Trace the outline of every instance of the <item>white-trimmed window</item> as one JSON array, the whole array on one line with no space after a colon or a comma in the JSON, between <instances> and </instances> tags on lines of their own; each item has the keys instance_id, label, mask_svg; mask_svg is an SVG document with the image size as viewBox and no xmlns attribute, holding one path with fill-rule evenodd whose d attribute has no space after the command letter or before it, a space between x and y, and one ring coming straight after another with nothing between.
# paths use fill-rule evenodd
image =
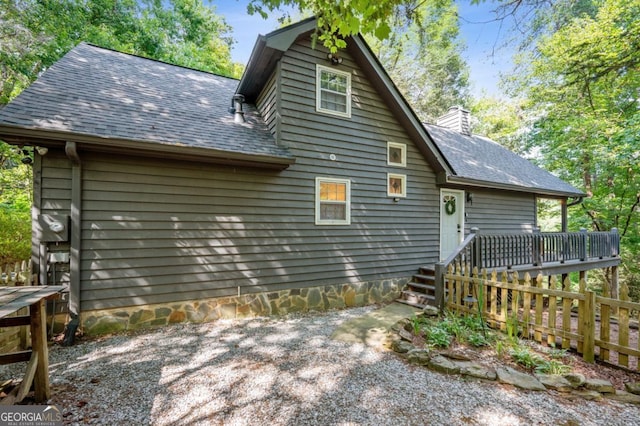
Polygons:
<instances>
[{"instance_id":1,"label":"white-trimmed window","mask_svg":"<svg viewBox=\"0 0 640 426\"><path fill-rule=\"evenodd\" d=\"M388 196L393 197L406 197L406 175L388 173L387 176Z\"/></svg>"},{"instance_id":2,"label":"white-trimmed window","mask_svg":"<svg viewBox=\"0 0 640 426\"><path fill-rule=\"evenodd\" d=\"M316 111L346 117L351 117L351 73L340 71L317 64L316 73Z\"/></svg>"},{"instance_id":3,"label":"white-trimmed window","mask_svg":"<svg viewBox=\"0 0 640 426\"><path fill-rule=\"evenodd\" d=\"M392 142L387 142L387 163L389 166L406 167L406 145Z\"/></svg>"},{"instance_id":4,"label":"white-trimmed window","mask_svg":"<svg viewBox=\"0 0 640 426\"><path fill-rule=\"evenodd\" d=\"M350 180L346 179L341 179L318 177L316 179L316 198L315 221L316 225L350 225Z\"/></svg>"}]
</instances>

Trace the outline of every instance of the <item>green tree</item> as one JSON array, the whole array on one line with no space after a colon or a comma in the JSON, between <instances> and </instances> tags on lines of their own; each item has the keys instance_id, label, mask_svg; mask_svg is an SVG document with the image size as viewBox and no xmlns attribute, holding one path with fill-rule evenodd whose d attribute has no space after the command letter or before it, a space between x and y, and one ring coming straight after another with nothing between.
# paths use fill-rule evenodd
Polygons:
<instances>
[{"instance_id":1,"label":"green tree","mask_svg":"<svg viewBox=\"0 0 640 426\"><path fill-rule=\"evenodd\" d=\"M453 105L467 105L469 101L469 70L462 56L464 45L460 40L457 8L453 0L427 0L418 5L411 20L404 16L395 16L392 22L392 31L388 38L382 41L368 37L370 45L400 90L414 108L422 120L433 123Z\"/></svg>"},{"instance_id":2,"label":"green tree","mask_svg":"<svg viewBox=\"0 0 640 426\"><path fill-rule=\"evenodd\" d=\"M595 230L606 230L617 227L621 236L627 277L637 276L640 233L638 212L640 208L640 152L638 148L640 140L640 20L640 0L594 0L588 5L583 2L581 12L572 18L563 17L563 26L551 27L537 39L535 50L520 55L520 74L510 82L515 92L526 95L526 110L535 120L527 139L527 148L538 151L543 166L585 191L589 196L582 204L582 209L571 209L570 224Z\"/></svg>"},{"instance_id":3,"label":"green tree","mask_svg":"<svg viewBox=\"0 0 640 426\"><path fill-rule=\"evenodd\" d=\"M10 263L29 259L31 249L31 233L30 210L32 202L30 189L31 181L31 168L21 162L22 155L16 149L5 144L0 144L0 231L0 266Z\"/></svg>"}]
</instances>

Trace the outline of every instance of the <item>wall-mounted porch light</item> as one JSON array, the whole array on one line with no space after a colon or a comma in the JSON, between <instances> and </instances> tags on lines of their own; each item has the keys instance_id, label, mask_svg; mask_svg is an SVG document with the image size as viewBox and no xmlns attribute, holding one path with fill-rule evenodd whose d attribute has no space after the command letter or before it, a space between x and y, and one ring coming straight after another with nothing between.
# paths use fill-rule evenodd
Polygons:
<instances>
[{"instance_id":1,"label":"wall-mounted porch light","mask_svg":"<svg viewBox=\"0 0 640 426\"><path fill-rule=\"evenodd\" d=\"M329 53L327 56L327 58L333 65L337 65L342 63L343 61L342 57L341 57L336 54Z\"/></svg>"}]
</instances>

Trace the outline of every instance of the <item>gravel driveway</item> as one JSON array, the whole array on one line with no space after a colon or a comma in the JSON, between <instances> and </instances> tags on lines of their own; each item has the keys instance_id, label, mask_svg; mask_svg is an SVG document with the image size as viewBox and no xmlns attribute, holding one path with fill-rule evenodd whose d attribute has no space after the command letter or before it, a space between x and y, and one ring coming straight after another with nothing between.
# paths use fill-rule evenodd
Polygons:
<instances>
[{"instance_id":1,"label":"gravel driveway","mask_svg":"<svg viewBox=\"0 0 640 426\"><path fill-rule=\"evenodd\" d=\"M360 344L350 344L332 340L328 337L342 323L371 311L372 307L281 317L221 321L205 324L187 324L80 343L70 348L53 347L50 352L52 403L61 408L67 422L72 424L173 425L201 424L206 425L493 425L627 425L640 424L640 408L606 400L597 402L571 401L547 392L524 392L493 383L472 382L407 365L393 353L380 352ZM0 368L0 378L17 377L22 372L13 365Z\"/></svg>"}]
</instances>

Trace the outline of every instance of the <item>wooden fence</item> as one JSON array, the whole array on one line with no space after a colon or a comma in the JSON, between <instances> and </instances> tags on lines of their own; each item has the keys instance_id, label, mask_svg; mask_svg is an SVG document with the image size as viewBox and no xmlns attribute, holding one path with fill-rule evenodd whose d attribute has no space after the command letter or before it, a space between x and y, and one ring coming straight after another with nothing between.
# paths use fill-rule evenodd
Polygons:
<instances>
[{"instance_id":1,"label":"wooden fence","mask_svg":"<svg viewBox=\"0 0 640 426\"><path fill-rule=\"evenodd\" d=\"M555 276L547 277L540 275L534 280L527 274L521 278L516 271L509 275L505 270L498 279L496 271L490 275L484 270L479 273L477 269L457 264L455 268L450 266L445 276L446 290L446 307L456 312L481 315L491 327L506 331L508 327L519 327L522 336L547 345L566 349L575 348L587 362L594 362L596 357L602 361L634 370L639 370L640 344L638 337L638 327L640 304L629 301L627 285L621 285L619 299L600 296L586 289L585 280L580 280L578 292L564 291L571 287L567 277L563 287Z\"/></svg>"},{"instance_id":2,"label":"wooden fence","mask_svg":"<svg viewBox=\"0 0 640 426\"><path fill-rule=\"evenodd\" d=\"M24 261L14 263L16 264L5 265L0 268L0 286L18 286L33 285L32 280L34 276L32 274L31 262ZM30 339L29 326L23 326L21 327L14 327L0 328L0 354L14 352L25 349L30 346ZM28 309L18 311L15 315L28 315Z\"/></svg>"}]
</instances>

